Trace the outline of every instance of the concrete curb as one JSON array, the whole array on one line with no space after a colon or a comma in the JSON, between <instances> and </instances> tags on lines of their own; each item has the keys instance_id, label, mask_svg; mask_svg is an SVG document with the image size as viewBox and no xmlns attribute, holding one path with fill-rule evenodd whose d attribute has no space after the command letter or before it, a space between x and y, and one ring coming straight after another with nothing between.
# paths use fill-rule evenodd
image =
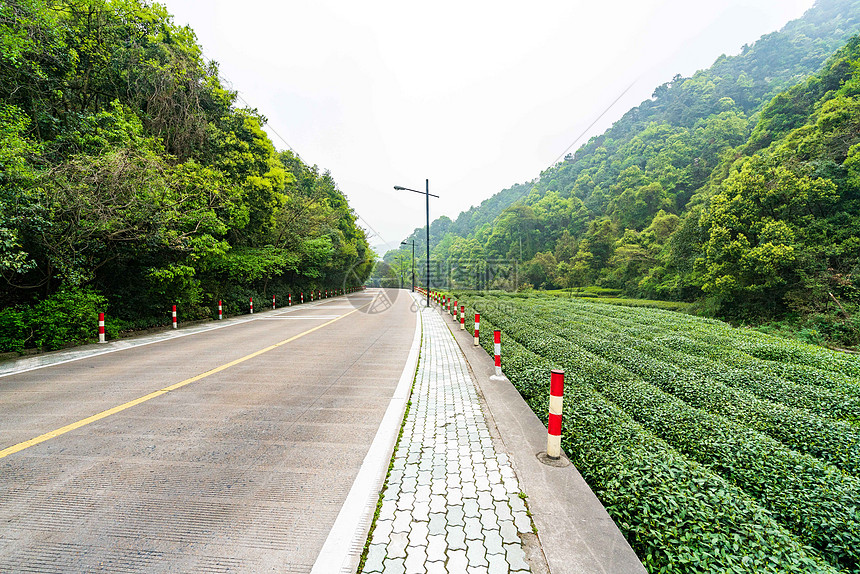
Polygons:
<instances>
[{"instance_id":1,"label":"concrete curb","mask_svg":"<svg viewBox=\"0 0 860 574\"><path fill-rule=\"evenodd\" d=\"M528 504L551 574L645 574L646 570L598 499L573 465L555 467L540 463L537 455L546 450L547 430L508 380L490 381L495 366L493 360L482 348L473 346L474 335L465 331L451 330L466 358L479 391L488 408L487 418L494 424L510 457L522 489L528 496ZM549 373L547 373L547 392L549 392Z\"/></svg>"}]
</instances>

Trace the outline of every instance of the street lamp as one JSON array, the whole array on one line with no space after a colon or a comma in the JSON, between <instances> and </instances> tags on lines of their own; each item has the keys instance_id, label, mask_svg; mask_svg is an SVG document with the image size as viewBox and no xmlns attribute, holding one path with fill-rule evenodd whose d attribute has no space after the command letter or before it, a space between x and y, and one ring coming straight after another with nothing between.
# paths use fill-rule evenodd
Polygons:
<instances>
[{"instance_id":1,"label":"street lamp","mask_svg":"<svg viewBox=\"0 0 860 574\"><path fill-rule=\"evenodd\" d=\"M401 241L401 245L405 245L410 244L412 245L412 252L411 273L411 281L412 285L411 289L413 293L415 290L415 274L414 269L415 247L415 241L413 240L409 242L405 241Z\"/></svg>"},{"instance_id":2,"label":"street lamp","mask_svg":"<svg viewBox=\"0 0 860 574\"><path fill-rule=\"evenodd\" d=\"M402 291L403 287L403 275L402 260L403 258L402 253L399 253L399 262L400 282L399 287Z\"/></svg>"},{"instance_id":3,"label":"street lamp","mask_svg":"<svg viewBox=\"0 0 860 574\"><path fill-rule=\"evenodd\" d=\"M429 197L434 197L439 198L439 196L429 193L429 179L425 179L426 188L424 192L413 189L400 186L394 186L394 190L404 190L424 194L426 201L426 246L427 250L426 257L427 301L426 303L428 308L431 306L430 299L431 282L430 281L430 230L429 207Z\"/></svg>"}]
</instances>

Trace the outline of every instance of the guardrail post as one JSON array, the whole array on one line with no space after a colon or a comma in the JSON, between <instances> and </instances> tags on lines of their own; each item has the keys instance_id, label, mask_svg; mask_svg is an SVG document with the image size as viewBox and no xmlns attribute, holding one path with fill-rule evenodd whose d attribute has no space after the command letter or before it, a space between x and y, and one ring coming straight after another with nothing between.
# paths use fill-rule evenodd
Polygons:
<instances>
[{"instance_id":1,"label":"guardrail post","mask_svg":"<svg viewBox=\"0 0 860 574\"><path fill-rule=\"evenodd\" d=\"M560 447L561 435L563 404L564 370L551 370L551 378L549 407L548 430L547 456L553 459L558 459L561 455L561 445Z\"/></svg>"},{"instance_id":2,"label":"guardrail post","mask_svg":"<svg viewBox=\"0 0 860 574\"><path fill-rule=\"evenodd\" d=\"M495 372L495 376L500 377L502 376L501 363L501 351L500 330L494 330L494 350Z\"/></svg>"}]
</instances>

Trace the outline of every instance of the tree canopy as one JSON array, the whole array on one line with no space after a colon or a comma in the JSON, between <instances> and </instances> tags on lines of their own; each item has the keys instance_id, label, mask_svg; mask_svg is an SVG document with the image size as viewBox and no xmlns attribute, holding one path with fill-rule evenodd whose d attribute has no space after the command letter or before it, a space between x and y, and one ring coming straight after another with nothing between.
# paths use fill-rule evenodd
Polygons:
<instances>
[{"instance_id":1,"label":"tree canopy","mask_svg":"<svg viewBox=\"0 0 860 574\"><path fill-rule=\"evenodd\" d=\"M172 303L180 305L188 317L203 316L219 298L235 310L248 296L278 294L361 283L368 275L374 258L355 215L330 173L306 164L293 152L278 152L263 129L266 119L256 110L237 106L236 94L222 86L216 62L206 62L191 28L177 26L163 6L141 0L1 0L0 5L0 271L0 306L17 320L44 301L88 292L115 317L131 326L156 321ZM23 335L26 344L39 342L33 329Z\"/></svg>"}]
</instances>

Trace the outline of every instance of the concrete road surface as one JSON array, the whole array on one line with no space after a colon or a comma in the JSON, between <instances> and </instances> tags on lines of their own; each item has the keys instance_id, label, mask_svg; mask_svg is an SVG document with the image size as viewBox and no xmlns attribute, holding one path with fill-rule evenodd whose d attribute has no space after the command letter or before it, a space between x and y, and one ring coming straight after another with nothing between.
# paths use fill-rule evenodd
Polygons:
<instances>
[{"instance_id":1,"label":"concrete road surface","mask_svg":"<svg viewBox=\"0 0 860 574\"><path fill-rule=\"evenodd\" d=\"M410 296L392 291L373 301L379 290L254 315L252 320L187 336L0 377L0 572L309 572L363 461L407 361L417 320Z\"/></svg>"}]
</instances>

